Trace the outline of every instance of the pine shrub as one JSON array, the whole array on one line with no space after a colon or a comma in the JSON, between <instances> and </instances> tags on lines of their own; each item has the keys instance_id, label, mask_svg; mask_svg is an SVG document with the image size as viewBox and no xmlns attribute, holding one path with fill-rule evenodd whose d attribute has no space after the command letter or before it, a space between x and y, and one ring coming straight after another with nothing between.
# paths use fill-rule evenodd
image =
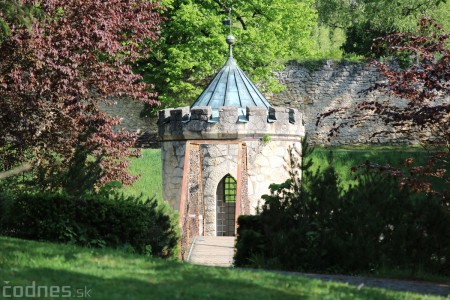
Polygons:
<instances>
[{"instance_id":1,"label":"pine shrub","mask_svg":"<svg viewBox=\"0 0 450 300\"><path fill-rule=\"evenodd\" d=\"M262 196L265 202L258 215L252 217L242 216L238 219L238 234L235 261L236 266L247 266L312 272L347 273L361 272L365 273L383 269L401 269L415 272L424 271L433 274L450 275L450 212L448 207L433 194L415 193L406 188L400 189L397 179L372 172L366 172L359 176L357 184L346 190L340 188L339 179L332 165L332 155L330 154L330 167L314 172L309 171L311 164L305 159L302 180L299 185L294 173L292 178L281 184L270 185L271 194Z\"/></svg>"}]
</instances>

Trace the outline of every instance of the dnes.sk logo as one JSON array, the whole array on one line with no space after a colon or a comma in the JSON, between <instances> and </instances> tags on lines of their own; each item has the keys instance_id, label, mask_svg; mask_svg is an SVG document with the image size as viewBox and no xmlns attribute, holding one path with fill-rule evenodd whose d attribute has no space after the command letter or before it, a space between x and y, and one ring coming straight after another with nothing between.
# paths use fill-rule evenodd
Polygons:
<instances>
[{"instance_id":1,"label":"dnes.sk logo","mask_svg":"<svg viewBox=\"0 0 450 300\"><path fill-rule=\"evenodd\" d=\"M37 285L36 281L32 281L30 285L14 285L9 281L3 281L1 292L1 298L38 298L42 297L53 298L91 298L91 289L88 289L86 285L82 288L75 288L69 285L60 286L58 285Z\"/></svg>"}]
</instances>

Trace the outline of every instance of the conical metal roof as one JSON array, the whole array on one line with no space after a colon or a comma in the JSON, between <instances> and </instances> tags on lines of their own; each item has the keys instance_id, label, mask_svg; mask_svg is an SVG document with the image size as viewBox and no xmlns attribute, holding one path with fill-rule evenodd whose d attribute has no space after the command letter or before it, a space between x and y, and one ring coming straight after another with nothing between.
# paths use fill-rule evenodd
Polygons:
<instances>
[{"instance_id":1,"label":"conical metal roof","mask_svg":"<svg viewBox=\"0 0 450 300\"><path fill-rule=\"evenodd\" d=\"M240 108L239 111L239 115L246 115L246 107L253 107L255 106L268 108L271 106L266 99L237 64L232 56L232 43L230 43L230 55L226 63L193 104L191 107L206 106L210 106L212 109L213 117L218 116L218 109L222 106L232 106ZM232 38L234 43L234 38L232 37L227 37L227 42Z\"/></svg>"}]
</instances>

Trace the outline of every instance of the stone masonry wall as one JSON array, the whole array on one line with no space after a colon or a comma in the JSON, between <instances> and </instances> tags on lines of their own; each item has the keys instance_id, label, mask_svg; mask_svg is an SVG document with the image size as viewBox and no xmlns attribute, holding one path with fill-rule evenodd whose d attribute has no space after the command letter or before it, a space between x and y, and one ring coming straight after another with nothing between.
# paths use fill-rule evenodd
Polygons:
<instances>
[{"instance_id":1,"label":"stone masonry wall","mask_svg":"<svg viewBox=\"0 0 450 300\"><path fill-rule=\"evenodd\" d=\"M268 112L267 108L259 107L247 107L246 115L239 115L239 111L237 107L219 107L219 117L213 117L211 107L195 107L191 109L188 107L175 108L160 110L158 122L159 130L159 135L163 141L169 140L222 139L236 139L246 137L260 138L273 135L296 139L300 136L304 136L304 127L302 123L302 114L295 109L280 107L270 107Z\"/></svg>"},{"instance_id":2,"label":"stone masonry wall","mask_svg":"<svg viewBox=\"0 0 450 300\"><path fill-rule=\"evenodd\" d=\"M374 101L393 104L402 107L405 102L382 93L374 92L367 95L361 92L383 80L377 69L366 63L358 63L325 61L322 63L308 66L294 62L290 62L285 69L277 74L281 84L285 85L286 89L280 93L271 95L267 98L272 105L292 107L302 112L308 137L310 143L322 145L356 144L379 143L402 144L419 142L415 138L424 135L430 135L430 132L418 131L416 136L411 137L392 134L388 136L379 136L374 139L369 139L373 133L388 130L386 126L372 115L366 115L364 124L353 127L344 127L339 135L328 140L328 133L335 123L339 124L342 117L347 117L359 102L366 101ZM318 114L337 108L348 108L342 113L330 115L320 126L316 128L316 121ZM448 97L435 102L449 101Z\"/></svg>"},{"instance_id":3,"label":"stone masonry wall","mask_svg":"<svg viewBox=\"0 0 450 300\"><path fill-rule=\"evenodd\" d=\"M309 66L300 64L296 62L290 62L285 69L277 74L280 83L287 87L284 91L276 94L266 95L269 101L273 106L292 107L302 113L305 126L310 142L323 145L332 144L354 144L367 143L370 135L374 132L384 128L383 124L376 122L372 116L368 115L366 123L354 128L346 127L339 136L332 138L329 142L327 135L334 122L338 122L346 113L329 116L320 127L316 127L316 118L318 114L337 107L349 107L348 112L360 102L364 100L390 101L392 103L398 103L398 99L379 93L375 93L365 96L361 92L382 79L376 69L364 63L358 63L325 61ZM113 105L105 107L106 111L112 115L119 115L123 120L120 128L125 128L138 133L148 140L158 141L156 119L142 119L138 117L143 106L139 102L120 99ZM371 140L370 143L415 143L416 141L400 136L393 136Z\"/></svg>"},{"instance_id":4,"label":"stone masonry wall","mask_svg":"<svg viewBox=\"0 0 450 300\"><path fill-rule=\"evenodd\" d=\"M320 127L316 127L316 121L317 115L334 108L341 107L353 107L358 103L366 99L360 92L374 84L381 79L379 73L372 67L366 64L352 63L347 62L339 63L332 61L326 61L321 65L314 65L309 67L291 61L284 70L278 74L280 83L287 87L283 92L271 96L269 101L274 105L282 105L296 108L304 113L304 120L307 134L310 143L322 145L335 144L353 144L366 143L370 133L379 128L380 124L373 124L369 121L363 126L352 128L344 128L339 136L328 141L327 134L334 123L339 121L343 114L337 114L329 116ZM369 96L380 100L388 97L384 95L376 94ZM388 142L388 140L380 140L374 142ZM402 140L396 140L400 143L408 141Z\"/></svg>"},{"instance_id":5,"label":"stone masonry wall","mask_svg":"<svg viewBox=\"0 0 450 300\"><path fill-rule=\"evenodd\" d=\"M294 156L299 157L301 146L300 142L280 140L275 139L266 143L260 140L252 140L246 141L248 162L248 195L250 202L250 211L253 215L260 204L262 194L269 194L269 185L273 183L282 183L289 177L291 150L294 151ZM213 237L216 233L216 191L219 183L228 173L236 179L238 168L237 164L238 158L238 141L233 144L201 144L203 186L205 210L204 214L205 224L205 234ZM168 141L162 143L163 173L163 188L164 198L174 210L180 210L181 191L186 142L180 141Z\"/></svg>"},{"instance_id":6,"label":"stone masonry wall","mask_svg":"<svg viewBox=\"0 0 450 300\"><path fill-rule=\"evenodd\" d=\"M202 168L203 184L205 212L204 218L205 222L205 235L210 236L216 236L216 215L217 201L216 197L217 187L222 178L229 174L234 178L237 179L238 143L234 144L206 144L201 146L202 154Z\"/></svg>"},{"instance_id":7,"label":"stone masonry wall","mask_svg":"<svg viewBox=\"0 0 450 300\"><path fill-rule=\"evenodd\" d=\"M251 214L255 213L257 208L261 203L261 196L265 194L269 194L269 185L273 183L282 183L290 178L289 172L292 171L291 157L295 157L295 163L300 163L301 148L301 144L300 140L294 141L288 141L274 137L271 142L255 141L247 142L248 174L248 192L251 203Z\"/></svg>"},{"instance_id":8,"label":"stone masonry wall","mask_svg":"<svg viewBox=\"0 0 450 300\"><path fill-rule=\"evenodd\" d=\"M172 141L162 143L161 148L162 170L163 199L168 202L171 207L176 210L179 210L181 195L181 191L183 174L186 143L185 141Z\"/></svg>"},{"instance_id":9,"label":"stone masonry wall","mask_svg":"<svg viewBox=\"0 0 450 300\"><path fill-rule=\"evenodd\" d=\"M120 118L121 124L114 129L119 130L125 129L136 133L138 137L137 146L142 147L150 147L159 148L159 139L157 133L158 129L157 124L157 118L141 117L139 116L144 106L142 102L132 100L125 98L114 98L105 103L101 103L100 107L102 111L112 116L116 116Z\"/></svg>"}]
</instances>

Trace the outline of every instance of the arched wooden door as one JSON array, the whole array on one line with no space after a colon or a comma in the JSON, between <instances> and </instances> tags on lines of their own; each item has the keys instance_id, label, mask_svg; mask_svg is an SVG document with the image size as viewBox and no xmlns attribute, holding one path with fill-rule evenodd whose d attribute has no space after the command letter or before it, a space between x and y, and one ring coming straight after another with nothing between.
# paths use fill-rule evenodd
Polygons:
<instances>
[{"instance_id":1,"label":"arched wooden door","mask_svg":"<svg viewBox=\"0 0 450 300\"><path fill-rule=\"evenodd\" d=\"M228 174L218 184L216 197L217 201L216 208L216 236L234 236L235 234L236 201L236 192L237 194L236 185L237 187L236 181L232 176Z\"/></svg>"}]
</instances>

